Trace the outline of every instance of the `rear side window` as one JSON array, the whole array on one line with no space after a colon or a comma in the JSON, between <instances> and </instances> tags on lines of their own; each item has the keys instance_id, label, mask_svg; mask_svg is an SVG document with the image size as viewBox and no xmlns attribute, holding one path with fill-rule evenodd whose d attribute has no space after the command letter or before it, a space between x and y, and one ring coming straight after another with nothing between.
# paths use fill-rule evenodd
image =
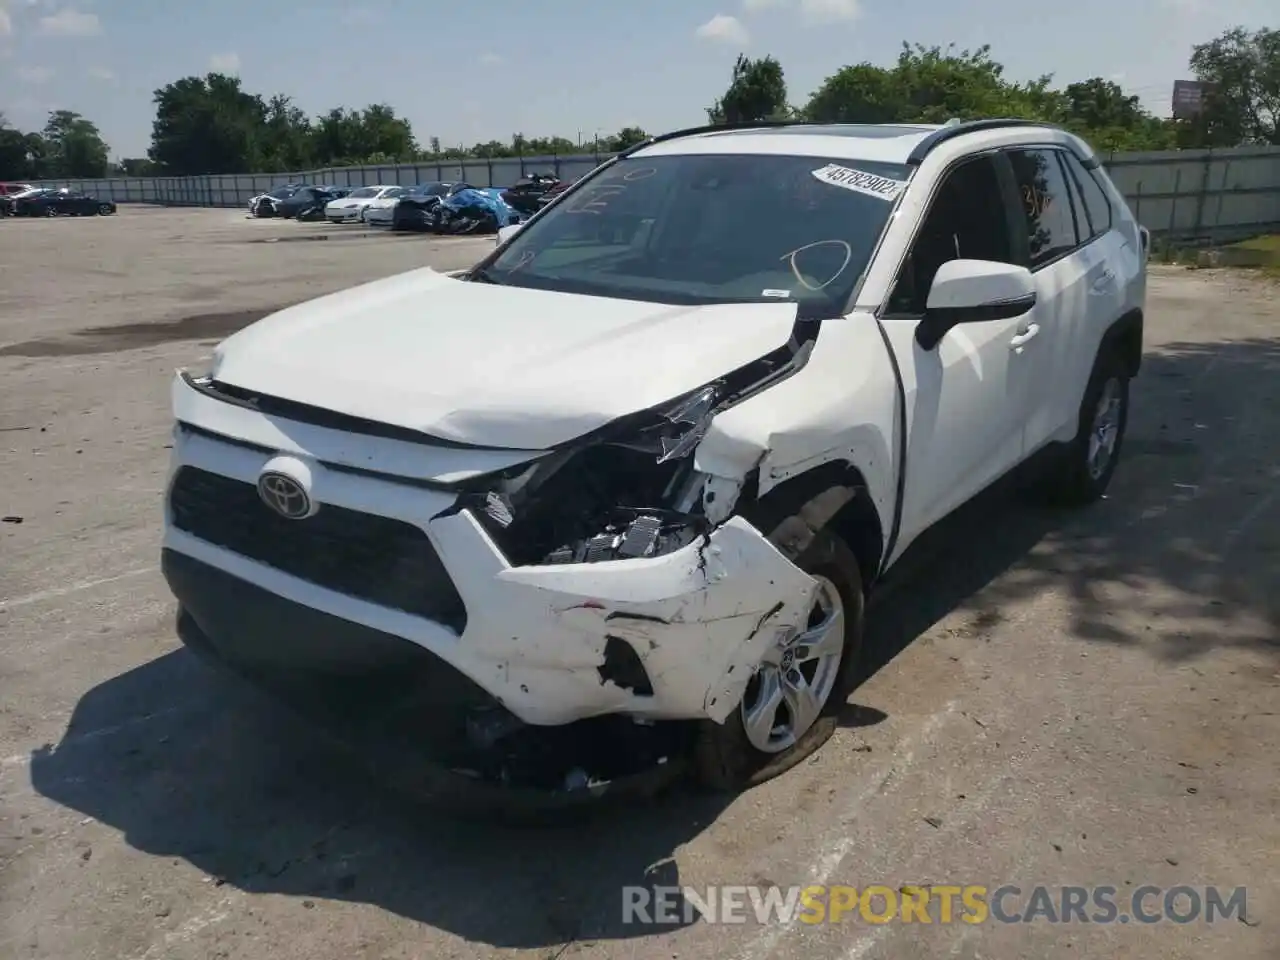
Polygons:
<instances>
[{"instance_id":1,"label":"rear side window","mask_svg":"<svg viewBox=\"0 0 1280 960\"><path fill-rule=\"evenodd\" d=\"M1084 238L1077 234L1076 218L1069 188L1060 165L1054 157L1059 151L1043 149L1009 151L1008 155L1013 167L1017 189L1027 229L1031 268L1042 265L1067 253L1079 245L1088 235L1087 229L1083 231Z\"/></svg>"},{"instance_id":2,"label":"rear side window","mask_svg":"<svg viewBox=\"0 0 1280 960\"><path fill-rule=\"evenodd\" d=\"M1113 213L1109 199L1092 171L1086 169L1074 155L1064 152L1062 156L1062 160L1075 180L1083 199L1091 236L1098 237L1111 229Z\"/></svg>"}]
</instances>

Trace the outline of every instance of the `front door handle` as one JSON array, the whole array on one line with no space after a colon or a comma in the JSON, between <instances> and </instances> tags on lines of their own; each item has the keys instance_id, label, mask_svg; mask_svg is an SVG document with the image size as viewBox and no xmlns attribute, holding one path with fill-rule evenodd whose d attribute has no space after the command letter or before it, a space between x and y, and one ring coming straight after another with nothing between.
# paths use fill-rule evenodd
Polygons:
<instances>
[{"instance_id":1,"label":"front door handle","mask_svg":"<svg viewBox=\"0 0 1280 960\"><path fill-rule=\"evenodd\" d=\"M1010 346L1015 352L1020 352L1023 347L1030 341L1037 336L1040 330L1039 324L1033 322L1023 331L1011 339Z\"/></svg>"}]
</instances>

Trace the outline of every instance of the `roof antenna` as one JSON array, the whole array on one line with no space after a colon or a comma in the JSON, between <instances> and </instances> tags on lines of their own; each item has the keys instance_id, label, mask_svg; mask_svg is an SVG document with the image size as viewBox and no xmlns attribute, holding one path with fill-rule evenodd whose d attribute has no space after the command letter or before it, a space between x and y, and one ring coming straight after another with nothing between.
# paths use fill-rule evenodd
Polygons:
<instances>
[{"instance_id":1,"label":"roof antenna","mask_svg":"<svg viewBox=\"0 0 1280 960\"><path fill-rule=\"evenodd\" d=\"M957 117L952 117L943 124L942 127L947 128L957 126L961 124L961 119Z\"/></svg>"}]
</instances>

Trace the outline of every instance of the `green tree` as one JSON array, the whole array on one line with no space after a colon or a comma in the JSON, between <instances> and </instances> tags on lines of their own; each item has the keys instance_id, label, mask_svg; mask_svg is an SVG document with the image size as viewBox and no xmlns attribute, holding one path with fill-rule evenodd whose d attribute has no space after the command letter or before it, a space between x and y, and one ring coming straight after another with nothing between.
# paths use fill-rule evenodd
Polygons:
<instances>
[{"instance_id":1,"label":"green tree","mask_svg":"<svg viewBox=\"0 0 1280 960\"><path fill-rule=\"evenodd\" d=\"M973 50L904 44L895 65L889 69L866 63L846 66L828 78L812 96L802 113L808 120L823 122L899 123L942 123L952 118L969 119L992 116L1048 119L1060 109L1060 96L1052 93L1049 76L1024 84L1013 83L1003 78L1003 66L991 57L989 45Z\"/></svg>"},{"instance_id":2,"label":"green tree","mask_svg":"<svg viewBox=\"0 0 1280 960\"><path fill-rule=\"evenodd\" d=\"M409 123L395 115L394 110L387 105L375 104L361 111L336 107L318 118L312 126L312 154L316 163L322 165L337 165L379 161L373 158L382 158L382 162L409 161L416 155L417 149Z\"/></svg>"},{"instance_id":3,"label":"green tree","mask_svg":"<svg viewBox=\"0 0 1280 960\"><path fill-rule=\"evenodd\" d=\"M1243 143L1280 144L1280 29L1262 28L1253 32L1237 26L1210 41L1194 46L1189 65L1197 80L1213 84L1203 115L1180 129L1183 146L1231 146Z\"/></svg>"},{"instance_id":4,"label":"green tree","mask_svg":"<svg viewBox=\"0 0 1280 960\"><path fill-rule=\"evenodd\" d=\"M404 119L397 117L393 108L385 104L374 104L365 108L360 115L358 129L359 133L358 156L367 157L376 154L407 161L416 154L417 148L410 123Z\"/></svg>"},{"instance_id":5,"label":"green tree","mask_svg":"<svg viewBox=\"0 0 1280 960\"><path fill-rule=\"evenodd\" d=\"M154 175L155 171L154 166L147 158L123 158L118 161L119 175L127 177L142 177Z\"/></svg>"},{"instance_id":6,"label":"green tree","mask_svg":"<svg viewBox=\"0 0 1280 960\"><path fill-rule=\"evenodd\" d=\"M740 53L735 62L729 86L723 96L707 109L708 121L713 124L734 124L755 122L768 119L785 119L791 115L787 102L787 91L783 69L779 61L771 56L753 60Z\"/></svg>"},{"instance_id":7,"label":"green tree","mask_svg":"<svg viewBox=\"0 0 1280 960\"><path fill-rule=\"evenodd\" d=\"M1111 81L1096 77L1088 80L1070 84L1063 90L1060 123L1092 143L1095 148L1104 151L1149 150L1172 148L1175 144L1173 126L1151 114L1142 107L1140 98L1125 93L1119 85Z\"/></svg>"},{"instance_id":8,"label":"green tree","mask_svg":"<svg viewBox=\"0 0 1280 960\"><path fill-rule=\"evenodd\" d=\"M645 141L650 136L642 128L633 126L623 128L616 134L608 139L608 152L620 152Z\"/></svg>"},{"instance_id":9,"label":"green tree","mask_svg":"<svg viewBox=\"0 0 1280 960\"><path fill-rule=\"evenodd\" d=\"M243 91L239 78L211 72L206 77L188 76L155 91L154 99L157 109L148 156L161 172L173 175L213 174L251 172L260 169L267 109L261 97Z\"/></svg>"},{"instance_id":10,"label":"green tree","mask_svg":"<svg viewBox=\"0 0 1280 960\"><path fill-rule=\"evenodd\" d=\"M51 111L41 136L45 149L40 176L48 178L98 178L106 175L109 150L96 125L79 114L68 110Z\"/></svg>"},{"instance_id":11,"label":"green tree","mask_svg":"<svg viewBox=\"0 0 1280 960\"><path fill-rule=\"evenodd\" d=\"M22 181L38 178L37 162L44 154L44 145L38 134L29 134L10 126L4 115L0 113L0 180L13 180Z\"/></svg>"},{"instance_id":12,"label":"green tree","mask_svg":"<svg viewBox=\"0 0 1280 960\"><path fill-rule=\"evenodd\" d=\"M293 105L291 98L282 94L276 94L266 104L264 126L260 143L261 165L266 171L273 172L296 170L312 165L313 161L312 123L303 110Z\"/></svg>"}]
</instances>

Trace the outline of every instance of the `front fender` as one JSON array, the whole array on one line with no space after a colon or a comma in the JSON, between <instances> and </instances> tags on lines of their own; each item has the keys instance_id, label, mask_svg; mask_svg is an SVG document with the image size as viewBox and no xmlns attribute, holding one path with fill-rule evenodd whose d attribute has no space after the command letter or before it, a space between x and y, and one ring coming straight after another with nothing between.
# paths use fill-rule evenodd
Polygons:
<instances>
[{"instance_id":1,"label":"front fender","mask_svg":"<svg viewBox=\"0 0 1280 960\"><path fill-rule=\"evenodd\" d=\"M753 470L758 470L758 494L764 496L771 488L832 461L852 465L864 476L868 494L886 531L894 512L897 470L897 389L894 371L873 316L857 313L848 317L825 321L807 364L796 374L717 416L695 454L697 469L725 481L741 482Z\"/></svg>"}]
</instances>

